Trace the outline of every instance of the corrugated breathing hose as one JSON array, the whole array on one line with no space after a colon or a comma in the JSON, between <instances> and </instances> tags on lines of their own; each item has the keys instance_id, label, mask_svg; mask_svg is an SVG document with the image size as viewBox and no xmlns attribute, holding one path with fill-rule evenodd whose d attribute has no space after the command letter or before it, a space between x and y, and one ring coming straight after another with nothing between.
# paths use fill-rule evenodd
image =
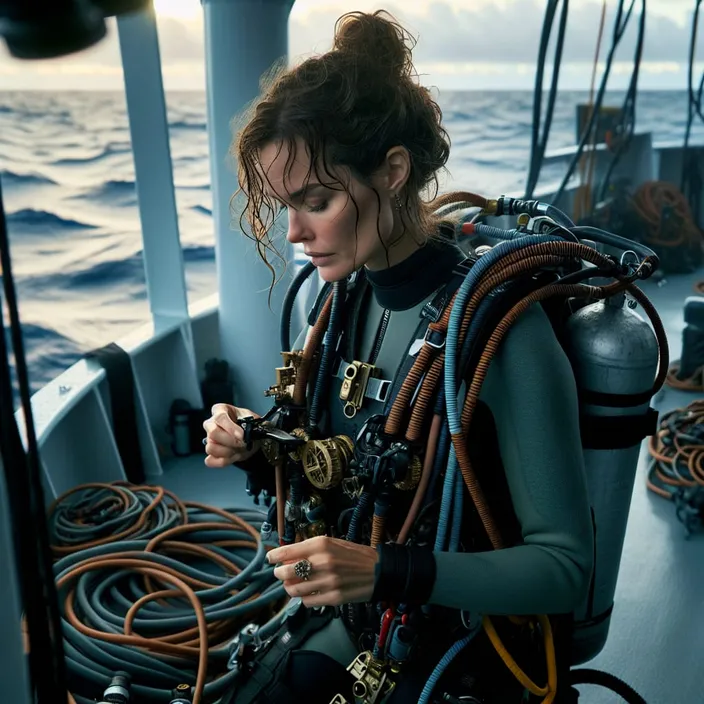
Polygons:
<instances>
[{"instance_id":1,"label":"corrugated breathing hose","mask_svg":"<svg viewBox=\"0 0 704 704\"><path fill-rule=\"evenodd\" d=\"M216 701L231 684L237 673L227 670L230 640L249 622L265 623L263 636L278 629L287 595L264 556L271 546L261 541L259 531L266 513L251 509L225 510L192 502L185 502L161 487L118 484L90 484L77 487L58 498L48 511L55 558L54 570L62 608L62 622L70 685L76 704L90 702L100 695L116 671L126 671L132 678L132 691L138 703L170 702L173 689L181 683L192 686L194 704Z\"/></svg>"}]
</instances>

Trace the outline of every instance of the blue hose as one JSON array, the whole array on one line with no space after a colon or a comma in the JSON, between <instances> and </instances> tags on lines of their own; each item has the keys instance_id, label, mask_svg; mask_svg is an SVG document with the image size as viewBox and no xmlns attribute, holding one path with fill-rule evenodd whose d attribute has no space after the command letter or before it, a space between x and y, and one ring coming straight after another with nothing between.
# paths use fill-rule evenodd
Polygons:
<instances>
[{"instance_id":1,"label":"blue hose","mask_svg":"<svg viewBox=\"0 0 704 704\"><path fill-rule=\"evenodd\" d=\"M469 634L460 640L454 643L435 668L422 691L417 704L430 704L430 699L432 692L442 675L454 659L471 641L475 636L477 631Z\"/></svg>"},{"instance_id":2,"label":"blue hose","mask_svg":"<svg viewBox=\"0 0 704 704\"><path fill-rule=\"evenodd\" d=\"M485 272L505 256L529 246L547 242L563 242L561 238L547 235L543 236L530 235L515 240L501 242L486 253L474 264L460 287L450 315L445 348L444 380L446 407L450 434L458 434L461 430L460 414L457 408L456 395L458 387L457 380L457 345L460 329L466 306L472 294Z\"/></svg>"},{"instance_id":3,"label":"blue hose","mask_svg":"<svg viewBox=\"0 0 704 704\"><path fill-rule=\"evenodd\" d=\"M452 511L452 506L455 489L454 489L457 478L457 463L454 448L451 444L449 453L449 457L443 485L441 504L435 541L434 546L434 551L440 552L445 550L449 521Z\"/></svg>"},{"instance_id":4,"label":"blue hose","mask_svg":"<svg viewBox=\"0 0 704 704\"><path fill-rule=\"evenodd\" d=\"M459 466L457 462L453 446L452 454L455 465L454 471L456 478L454 485L454 498L452 508L452 529L450 537L449 548L450 553L459 551L463 513L464 493L463 495L464 483L460 475Z\"/></svg>"}]
</instances>

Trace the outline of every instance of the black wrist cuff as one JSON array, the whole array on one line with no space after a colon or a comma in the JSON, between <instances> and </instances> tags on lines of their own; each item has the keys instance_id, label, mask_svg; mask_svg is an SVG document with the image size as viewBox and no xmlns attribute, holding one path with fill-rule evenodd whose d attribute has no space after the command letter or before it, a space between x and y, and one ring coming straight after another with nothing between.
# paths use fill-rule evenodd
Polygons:
<instances>
[{"instance_id":1,"label":"black wrist cuff","mask_svg":"<svg viewBox=\"0 0 704 704\"><path fill-rule=\"evenodd\" d=\"M391 544L381 544L376 547L379 558L375 570L375 586L371 602L389 602L415 604L426 604L429 600L436 580L436 564L434 555L429 548Z\"/></svg>"}]
</instances>

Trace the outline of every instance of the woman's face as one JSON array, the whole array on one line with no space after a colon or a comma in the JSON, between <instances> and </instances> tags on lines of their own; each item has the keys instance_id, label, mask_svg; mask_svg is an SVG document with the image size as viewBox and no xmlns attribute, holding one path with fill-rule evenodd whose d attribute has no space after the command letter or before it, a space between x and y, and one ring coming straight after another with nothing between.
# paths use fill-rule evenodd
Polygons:
<instances>
[{"instance_id":1,"label":"woman's face","mask_svg":"<svg viewBox=\"0 0 704 704\"><path fill-rule=\"evenodd\" d=\"M324 168L312 169L310 155L303 142L297 142L293 160L288 144L272 143L261 150L260 161L268 195L288 210L288 242L300 244L325 281L339 281L363 266L373 269L382 269L399 261L409 254L407 241L413 238L403 238L389 250L388 257L385 248L399 239L400 224L394 216L393 195L384 187L388 180L383 171L372 179L376 191L347 173L328 173ZM347 191L337 180L337 176L347 187Z\"/></svg>"}]
</instances>

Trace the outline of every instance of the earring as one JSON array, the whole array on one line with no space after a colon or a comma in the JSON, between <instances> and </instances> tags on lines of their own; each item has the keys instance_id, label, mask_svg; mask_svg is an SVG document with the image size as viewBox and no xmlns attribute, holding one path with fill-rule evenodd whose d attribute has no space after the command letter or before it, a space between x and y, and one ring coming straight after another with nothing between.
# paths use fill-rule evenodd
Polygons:
<instances>
[{"instance_id":1,"label":"earring","mask_svg":"<svg viewBox=\"0 0 704 704\"><path fill-rule=\"evenodd\" d=\"M401 211L402 207L401 199L400 198L398 194L397 193L394 197L394 202L396 210Z\"/></svg>"}]
</instances>

